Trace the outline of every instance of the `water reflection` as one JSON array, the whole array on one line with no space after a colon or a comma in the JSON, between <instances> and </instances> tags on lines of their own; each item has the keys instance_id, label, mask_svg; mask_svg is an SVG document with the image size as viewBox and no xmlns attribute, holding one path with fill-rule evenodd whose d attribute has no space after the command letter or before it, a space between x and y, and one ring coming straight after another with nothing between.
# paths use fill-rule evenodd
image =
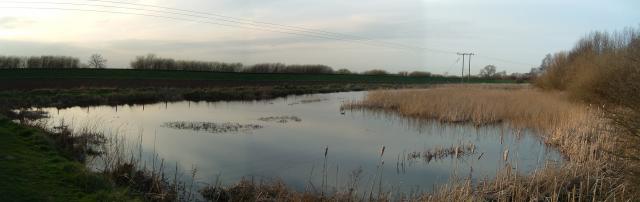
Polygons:
<instances>
[{"instance_id":1,"label":"water reflection","mask_svg":"<svg viewBox=\"0 0 640 202\"><path fill-rule=\"evenodd\" d=\"M144 159L148 161L156 154L168 165L178 164L180 168L197 167L199 182L212 183L216 179L228 184L249 176L256 178L280 178L290 186L300 189L319 189L324 179L329 187L353 187L354 182L361 187L369 187L381 178L385 188L406 191L429 190L435 185L447 182L453 175L476 179L491 178L498 169L509 163L518 167L518 172L529 172L541 166L547 161L561 161L561 157L556 151L549 149L530 131L511 130L505 125L479 127L462 124L444 124L405 118L385 113L365 111L340 111L340 106L343 102L363 98L364 92L341 93L294 96L266 101L224 102L188 102L162 103L148 105L79 107L64 109L44 109L50 113L51 127L63 120L75 127L81 127L90 121L109 133L119 133L132 142L140 142ZM235 126L250 126L258 124L263 128L250 131L224 131L214 134L204 130L186 130L176 127L161 127L167 123L176 121L190 123L231 123ZM429 161L409 157L417 153L433 155ZM384 156L380 157L380 150L383 144L386 149ZM506 150L510 155L504 156ZM287 120L286 124L279 120Z\"/></svg>"}]
</instances>

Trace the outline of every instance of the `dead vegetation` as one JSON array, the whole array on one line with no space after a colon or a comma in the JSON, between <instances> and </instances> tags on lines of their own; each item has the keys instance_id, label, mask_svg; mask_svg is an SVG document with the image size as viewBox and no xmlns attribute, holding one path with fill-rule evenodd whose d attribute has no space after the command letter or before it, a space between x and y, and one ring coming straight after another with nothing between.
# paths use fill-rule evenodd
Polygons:
<instances>
[{"instance_id":1,"label":"dead vegetation","mask_svg":"<svg viewBox=\"0 0 640 202\"><path fill-rule=\"evenodd\" d=\"M519 175L515 170L517 166L508 165L498 173L497 178L475 185L467 179L462 179L440 187L433 193L424 194L420 200L433 201L455 201L459 200L472 201L529 201L547 200L545 201L588 200L603 201L625 199L632 197L622 180L620 173L621 167L608 152L616 146L610 129L611 127L603 116L605 111L601 107L569 101L568 96L560 92L545 92L525 86L516 86L468 85L466 86L444 86L427 89L374 91L369 93L364 100L345 104L343 107L348 110L371 109L389 112L412 118L435 120L450 123L470 123L478 125L505 123L514 128L531 129L537 132L546 143L554 146L563 153L568 161L563 165L548 166L525 176Z\"/></svg>"},{"instance_id":2,"label":"dead vegetation","mask_svg":"<svg viewBox=\"0 0 640 202\"><path fill-rule=\"evenodd\" d=\"M613 32L597 31L590 33L578 41L573 49L548 55L544 60L540 68L543 72L535 81L535 85L548 91L562 90L568 93L573 99L596 104L603 107L605 111L604 116L608 118L611 122L610 132L615 134L616 146L610 152L618 157L617 161L624 165L626 179L636 192L640 192L640 160L639 156L640 150L640 115L640 66L640 27L635 27Z\"/></svg>"}]
</instances>

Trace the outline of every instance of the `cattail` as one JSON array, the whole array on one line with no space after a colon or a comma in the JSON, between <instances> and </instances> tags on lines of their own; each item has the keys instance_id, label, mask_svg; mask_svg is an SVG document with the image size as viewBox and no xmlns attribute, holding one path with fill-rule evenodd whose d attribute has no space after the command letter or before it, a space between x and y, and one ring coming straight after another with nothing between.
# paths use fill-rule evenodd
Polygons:
<instances>
[{"instance_id":1,"label":"cattail","mask_svg":"<svg viewBox=\"0 0 640 202\"><path fill-rule=\"evenodd\" d=\"M384 155L385 149L386 148L383 144L382 147L380 154L380 158L381 157Z\"/></svg>"},{"instance_id":2,"label":"cattail","mask_svg":"<svg viewBox=\"0 0 640 202\"><path fill-rule=\"evenodd\" d=\"M475 144L471 143L469 143L471 146L471 153L475 153L475 150L476 148Z\"/></svg>"},{"instance_id":3,"label":"cattail","mask_svg":"<svg viewBox=\"0 0 640 202\"><path fill-rule=\"evenodd\" d=\"M324 155L326 159L328 152L328 146L326 146L325 148Z\"/></svg>"},{"instance_id":4,"label":"cattail","mask_svg":"<svg viewBox=\"0 0 640 202\"><path fill-rule=\"evenodd\" d=\"M505 150L503 154L503 160L506 161L507 161L509 153L509 149L508 148L506 149Z\"/></svg>"},{"instance_id":5,"label":"cattail","mask_svg":"<svg viewBox=\"0 0 640 202\"><path fill-rule=\"evenodd\" d=\"M459 146L456 146L454 152L455 159L456 158L460 157L459 156L459 150L460 152Z\"/></svg>"}]
</instances>

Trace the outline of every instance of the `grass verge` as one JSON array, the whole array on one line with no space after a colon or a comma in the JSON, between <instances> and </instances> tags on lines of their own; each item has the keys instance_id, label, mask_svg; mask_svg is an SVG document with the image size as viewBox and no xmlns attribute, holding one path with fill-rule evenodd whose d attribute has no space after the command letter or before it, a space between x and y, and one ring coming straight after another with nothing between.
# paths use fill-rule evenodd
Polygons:
<instances>
[{"instance_id":1,"label":"grass verge","mask_svg":"<svg viewBox=\"0 0 640 202\"><path fill-rule=\"evenodd\" d=\"M99 174L90 172L82 163L72 160L72 157L65 155L45 133L40 130L17 124L0 115L0 180L0 201L137 201L136 197L131 197L127 188L117 187L107 178Z\"/></svg>"}]
</instances>

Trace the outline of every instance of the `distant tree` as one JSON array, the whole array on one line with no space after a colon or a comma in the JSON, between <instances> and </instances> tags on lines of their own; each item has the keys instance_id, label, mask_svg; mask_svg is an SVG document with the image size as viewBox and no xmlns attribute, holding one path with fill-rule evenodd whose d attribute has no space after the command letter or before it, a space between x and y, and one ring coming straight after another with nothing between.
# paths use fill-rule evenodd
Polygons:
<instances>
[{"instance_id":1,"label":"distant tree","mask_svg":"<svg viewBox=\"0 0 640 202\"><path fill-rule=\"evenodd\" d=\"M544 59L543 59L539 68L538 68L540 72L544 72L547 69L553 65L553 56L551 54L547 54Z\"/></svg>"},{"instance_id":2,"label":"distant tree","mask_svg":"<svg viewBox=\"0 0 640 202\"><path fill-rule=\"evenodd\" d=\"M71 68L79 68L80 64L79 59L71 57L63 56L32 56L27 58L25 64L25 68L46 68L50 69Z\"/></svg>"},{"instance_id":3,"label":"distant tree","mask_svg":"<svg viewBox=\"0 0 640 202\"><path fill-rule=\"evenodd\" d=\"M131 62L131 68L136 69L157 69L155 68L154 67L154 63L157 59L156 60L157 56L154 54L149 54L146 56L137 56L136 59Z\"/></svg>"},{"instance_id":4,"label":"distant tree","mask_svg":"<svg viewBox=\"0 0 640 202\"><path fill-rule=\"evenodd\" d=\"M374 70L369 70L362 73L362 74L367 75L387 75L388 73L387 71L379 69L372 69Z\"/></svg>"},{"instance_id":5,"label":"distant tree","mask_svg":"<svg viewBox=\"0 0 640 202\"><path fill-rule=\"evenodd\" d=\"M338 70L334 73L339 74L352 74L352 72L348 69L343 68Z\"/></svg>"},{"instance_id":6,"label":"distant tree","mask_svg":"<svg viewBox=\"0 0 640 202\"><path fill-rule=\"evenodd\" d=\"M92 55L91 55L88 62L89 68L93 68L100 69L106 68L106 64L107 60L103 58L100 54L94 54Z\"/></svg>"},{"instance_id":7,"label":"distant tree","mask_svg":"<svg viewBox=\"0 0 640 202\"><path fill-rule=\"evenodd\" d=\"M22 58L13 56L0 56L0 69L14 69L21 68L23 64L24 63Z\"/></svg>"},{"instance_id":8,"label":"distant tree","mask_svg":"<svg viewBox=\"0 0 640 202\"><path fill-rule=\"evenodd\" d=\"M410 73L409 72L409 76L414 77L429 77L433 75L429 72L421 71L414 71Z\"/></svg>"},{"instance_id":9,"label":"distant tree","mask_svg":"<svg viewBox=\"0 0 640 202\"><path fill-rule=\"evenodd\" d=\"M490 78L495 76L496 72L496 67L493 65L486 65L480 72L480 76L486 78Z\"/></svg>"}]
</instances>

